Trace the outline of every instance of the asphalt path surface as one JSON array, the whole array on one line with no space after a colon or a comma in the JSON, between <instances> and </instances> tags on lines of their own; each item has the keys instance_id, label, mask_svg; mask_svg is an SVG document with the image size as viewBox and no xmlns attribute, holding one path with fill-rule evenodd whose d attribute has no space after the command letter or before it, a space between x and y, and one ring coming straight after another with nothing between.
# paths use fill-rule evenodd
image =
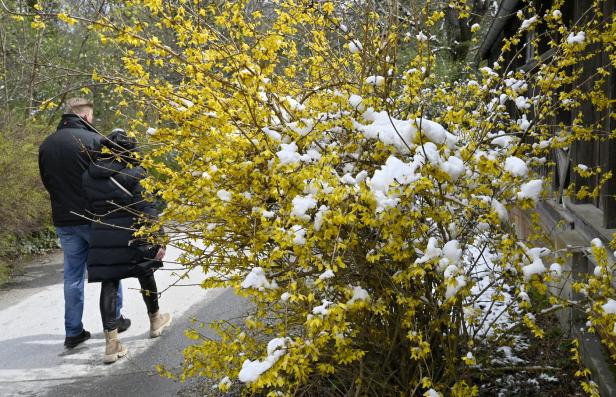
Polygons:
<instances>
[{"instance_id":1,"label":"asphalt path surface","mask_svg":"<svg viewBox=\"0 0 616 397\"><path fill-rule=\"evenodd\" d=\"M182 383L158 376L154 369L159 363L171 370L180 368L183 349L192 342L184 336L184 331L193 326L193 320L207 324L220 319L235 320L244 318L248 305L229 289L204 290L194 285L172 288L161 298L161 309L166 312L165 305L174 315L172 326L158 339L148 339L147 316L139 312L144 302L134 302L139 296L130 292L130 284L125 284L125 310L133 321L133 326L120 337L130 350L128 356L111 365L102 364L104 337L99 325L92 319L86 321L86 312L91 318L98 315L96 302L86 296L84 323L92 333L92 339L73 350L63 349L62 307L62 255L57 252L40 258L26 266L22 274L0 289L0 327L12 330L4 335L0 332L0 396L83 396L92 397L115 396L147 396L208 395L207 390L199 390L201 380L192 380ZM90 295L95 296L99 292L92 290Z\"/></svg>"}]
</instances>

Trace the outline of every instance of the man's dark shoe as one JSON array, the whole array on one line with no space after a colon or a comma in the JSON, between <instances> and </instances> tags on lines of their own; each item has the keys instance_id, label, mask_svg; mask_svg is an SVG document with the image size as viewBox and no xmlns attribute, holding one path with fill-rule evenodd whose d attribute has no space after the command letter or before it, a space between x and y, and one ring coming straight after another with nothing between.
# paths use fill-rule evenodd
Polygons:
<instances>
[{"instance_id":1,"label":"man's dark shoe","mask_svg":"<svg viewBox=\"0 0 616 397\"><path fill-rule=\"evenodd\" d=\"M65 339L64 346L69 349L71 349L75 347L89 339L91 336L90 332L89 332L84 329L79 335L75 336L67 336Z\"/></svg>"},{"instance_id":2,"label":"man's dark shoe","mask_svg":"<svg viewBox=\"0 0 616 397\"><path fill-rule=\"evenodd\" d=\"M122 314L116 321L116 322L118 333L121 333L127 330L131 325L131 320L127 318L124 318Z\"/></svg>"}]
</instances>

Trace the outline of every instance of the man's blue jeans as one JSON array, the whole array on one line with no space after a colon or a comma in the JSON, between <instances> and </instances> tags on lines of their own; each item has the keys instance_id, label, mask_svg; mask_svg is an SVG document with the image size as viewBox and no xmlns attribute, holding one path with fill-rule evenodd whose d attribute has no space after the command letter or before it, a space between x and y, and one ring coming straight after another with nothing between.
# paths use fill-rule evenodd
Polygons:
<instances>
[{"instance_id":1,"label":"man's blue jeans","mask_svg":"<svg viewBox=\"0 0 616 397\"><path fill-rule=\"evenodd\" d=\"M59 238L64 254L64 289L65 311L65 328L66 336L78 336L83 330L82 318L84 305L84 283L87 266L87 258L89 246L90 230L90 225L79 225L77 226L68 226L56 227L56 231ZM122 304L122 290L121 285L118 289L118 295L116 312L119 317Z\"/></svg>"}]
</instances>

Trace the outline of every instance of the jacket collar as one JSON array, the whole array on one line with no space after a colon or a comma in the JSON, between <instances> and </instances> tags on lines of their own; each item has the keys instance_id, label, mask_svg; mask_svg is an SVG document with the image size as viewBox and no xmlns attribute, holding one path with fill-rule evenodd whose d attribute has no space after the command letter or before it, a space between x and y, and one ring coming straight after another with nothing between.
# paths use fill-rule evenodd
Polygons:
<instances>
[{"instance_id":1,"label":"jacket collar","mask_svg":"<svg viewBox=\"0 0 616 397\"><path fill-rule=\"evenodd\" d=\"M95 132L95 130L79 116L75 114L63 114L59 124L57 128L58 130L71 128L82 129Z\"/></svg>"}]
</instances>

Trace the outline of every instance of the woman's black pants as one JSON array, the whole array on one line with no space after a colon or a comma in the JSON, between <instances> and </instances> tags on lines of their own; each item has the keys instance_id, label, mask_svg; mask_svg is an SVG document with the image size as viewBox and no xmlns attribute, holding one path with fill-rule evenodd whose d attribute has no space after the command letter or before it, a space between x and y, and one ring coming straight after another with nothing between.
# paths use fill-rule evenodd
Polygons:
<instances>
[{"instance_id":1,"label":"woman's black pants","mask_svg":"<svg viewBox=\"0 0 616 397\"><path fill-rule=\"evenodd\" d=\"M100 298L100 308L104 331L110 331L117 328L116 321L118 314L116 313L117 293L119 285L119 280L108 280L102 282ZM149 275L138 278L141 288L142 296L147 307L148 313L156 313L159 309L157 288L153 271Z\"/></svg>"}]
</instances>

